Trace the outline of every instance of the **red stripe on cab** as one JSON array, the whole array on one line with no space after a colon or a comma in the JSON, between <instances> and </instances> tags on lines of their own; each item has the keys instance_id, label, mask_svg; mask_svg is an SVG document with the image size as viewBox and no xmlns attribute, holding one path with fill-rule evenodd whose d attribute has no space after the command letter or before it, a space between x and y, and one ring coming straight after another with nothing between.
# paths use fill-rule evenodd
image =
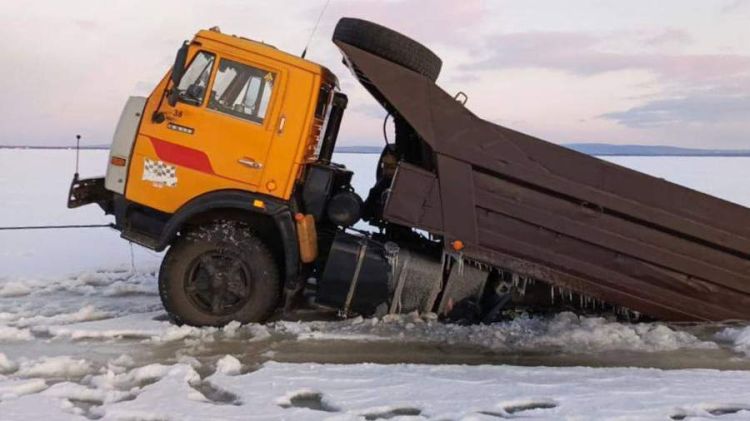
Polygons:
<instances>
[{"instance_id":1,"label":"red stripe on cab","mask_svg":"<svg viewBox=\"0 0 750 421\"><path fill-rule=\"evenodd\" d=\"M155 150L156 154L160 160L210 174L214 174L210 161L207 155L202 151L169 142L156 138L150 137L151 142Z\"/></svg>"}]
</instances>

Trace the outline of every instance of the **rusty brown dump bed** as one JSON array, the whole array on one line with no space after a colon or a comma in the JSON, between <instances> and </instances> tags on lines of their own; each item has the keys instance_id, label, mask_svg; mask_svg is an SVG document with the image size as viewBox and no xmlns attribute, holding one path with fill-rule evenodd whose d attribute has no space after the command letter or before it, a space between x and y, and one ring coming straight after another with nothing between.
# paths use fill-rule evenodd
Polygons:
<instances>
[{"instance_id":1,"label":"rusty brown dump bed","mask_svg":"<svg viewBox=\"0 0 750 421\"><path fill-rule=\"evenodd\" d=\"M463 253L466 257L535 278L665 320L711 320L750 319L750 209L656 178L591 157L480 119L426 77L340 41L338 45L363 84L390 108L396 110L434 150L437 164L434 173L406 163L400 164L385 211L386 219L445 236L446 244L459 239L466 245Z\"/></svg>"}]
</instances>

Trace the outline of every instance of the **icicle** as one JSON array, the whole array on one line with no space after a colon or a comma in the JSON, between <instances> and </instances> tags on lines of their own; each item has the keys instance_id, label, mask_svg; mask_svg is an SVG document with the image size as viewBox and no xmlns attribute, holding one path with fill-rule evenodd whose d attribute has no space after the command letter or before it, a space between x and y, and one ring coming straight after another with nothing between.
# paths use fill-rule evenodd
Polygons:
<instances>
[{"instance_id":1,"label":"icicle","mask_svg":"<svg viewBox=\"0 0 750 421\"><path fill-rule=\"evenodd\" d=\"M551 293L551 304L553 304L554 306L555 300L555 287L553 286L550 287Z\"/></svg>"},{"instance_id":2,"label":"icicle","mask_svg":"<svg viewBox=\"0 0 750 421\"><path fill-rule=\"evenodd\" d=\"M464 272L464 260L463 255L462 253L458 253L457 257L455 257L455 258L457 262L457 268L458 274L459 276L463 276Z\"/></svg>"},{"instance_id":3,"label":"icicle","mask_svg":"<svg viewBox=\"0 0 750 421\"><path fill-rule=\"evenodd\" d=\"M397 275L398 259L400 248L397 244L389 241L384 244L386 258L391 269L391 279L395 280Z\"/></svg>"}]
</instances>

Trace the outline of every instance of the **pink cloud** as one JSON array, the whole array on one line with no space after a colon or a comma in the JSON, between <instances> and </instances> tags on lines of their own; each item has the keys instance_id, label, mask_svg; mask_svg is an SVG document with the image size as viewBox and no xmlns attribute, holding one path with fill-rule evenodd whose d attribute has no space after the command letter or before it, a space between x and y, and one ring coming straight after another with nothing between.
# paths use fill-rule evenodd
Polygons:
<instances>
[{"instance_id":1,"label":"pink cloud","mask_svg":"<svg viewBox=\"0 0 750 421\"><path fill-rule=\"evenodd\" d=\"M707 82L750 73L750 56L731 54L664 54L639 52L631 53L608 52L600 48L607 40L583 33L537 32L498 35L492 38L483 49L486 57L471 66L464 66L464 70L515 68L541 68L552 69L580 75L591 75L600 73L624 70L643 70L650 71L661 77L668 78L673 80Z\"/></svg>"}]
</instances>

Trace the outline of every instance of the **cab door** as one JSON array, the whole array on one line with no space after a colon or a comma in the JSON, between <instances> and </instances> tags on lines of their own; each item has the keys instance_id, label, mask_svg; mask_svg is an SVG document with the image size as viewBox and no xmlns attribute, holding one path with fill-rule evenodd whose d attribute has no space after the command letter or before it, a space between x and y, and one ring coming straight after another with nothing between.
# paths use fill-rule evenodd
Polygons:
<instances>
[{"instance_id":1,"label":"cab door","mask_svg":"<svg viewBox=\"0 0 750 421\"><path fill-rule=\"evenodd\" d=\"M170 115L166 124L159 125L162 137L152 140L156 154L179 166L211 175L236 184L240 182L244 189L255 191L261 182L268 152L276 132L283 95L284 71L269 60L258 57L251 62L228 55L200 51L196 55L177 88L179 101L174 114ZM215 186L227 184L216 179Z\"/></svg>"}]
</instances>

